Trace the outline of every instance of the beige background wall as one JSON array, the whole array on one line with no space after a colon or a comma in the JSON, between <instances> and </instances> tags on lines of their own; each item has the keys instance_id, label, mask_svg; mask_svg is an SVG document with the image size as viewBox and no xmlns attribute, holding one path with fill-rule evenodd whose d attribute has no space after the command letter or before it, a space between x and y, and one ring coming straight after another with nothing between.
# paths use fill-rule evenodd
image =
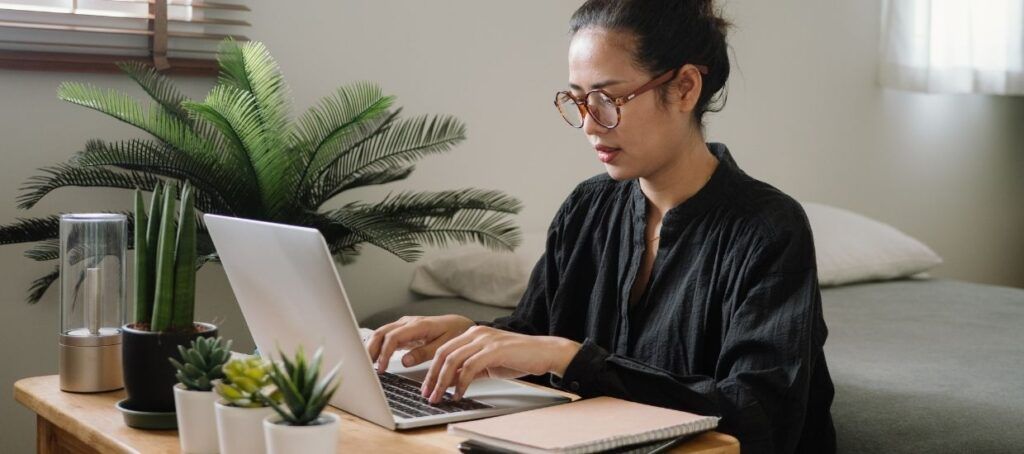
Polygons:
<instances>
[{"instance_id":1,"label":"beige background wall","mask_svg":"<svg viewBox=\"0 0 1024 454\"><path fill-rule=\"evenodd\" d=\"M934 275L1003 285L1024 286L1022 247L1024 176L1024 100L1008 97L929 95L879 89L874 78L879 2L733 0L724 6L737 26L731 38L736 60L726 111L709 116L709 140L727 142L743 169L802 200L828 203L858 211L892 224L932 246L947 262ZM554 91L565 84L566 21L579 1L314 1L315 14L296 14L294 2L252 0L252 36L267 43L290 82L298 110L303 110L344 81L377 80L409 113L452 113L468 123L469 139L448 155L425 159L408 181L351 195L370 200L399 188L434 189L474 187L501 189L523 199L526 208L518 220L526 231L543 230L558 204L575 183L602 170L581 133L564 126L549 103ZM61 161L93 137L109 139L134 135L134 130L96 113L56 101L55 90L60 81L72 79L134 91L122 78L110 76L0 71L0 222L7 224L19 216L128 207L128 192L96 190L55 192L29 214L13 209L18 187L36 168ZM0 268L4 273L0 294L0 442L5 452L31 452L34 418L11 399L11 385L19 377L56 373L57 296L52 290L38 306L22 303L27 283L50 268L21 258L22 246L0 246ZM407 300L410 265L370 249L357 264L341 269L358 317ZM210 265L199 276L199 312L201 319L218 321L241 348L252 346L221 269ZM211 80L187 79L181 82L187 93L198 98L210 87Z\"/></svg>"}]
</instances>

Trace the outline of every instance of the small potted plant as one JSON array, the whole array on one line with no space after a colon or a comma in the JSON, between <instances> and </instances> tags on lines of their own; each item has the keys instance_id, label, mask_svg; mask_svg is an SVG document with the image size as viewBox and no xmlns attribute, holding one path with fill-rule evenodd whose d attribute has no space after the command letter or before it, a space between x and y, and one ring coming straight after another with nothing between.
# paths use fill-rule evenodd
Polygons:
<instances>
[{"instance_id":1,"label":"small potted plant","mask_svg":"<svg viewBox=\"0 0 1024 454\"><path fill-rule=\"evenodd\" d=\"M222 399L215 403L215 408L220 454L260 454L267 451L262 431L262 420L274 413L267 403L280 401L279 393L272 384L270 377L271 363L258 357L233 359L223 366L225 378L214 383L215 389Z\"/></svg>"},{"instance_id":2,"label":"small potted plant","mask_svg":"<svg viewBox=\"0 0 1024 454\"><path fill-rule=\"evenodd\" d=\"M135 195L134 241L135 261L135 296L132 322L123 326L122 361L126 399L118 403L128 425L137 428L173 429L176 425L173 387L177 382L175 368L166 358L178 355L178 346L186 346L198 337L217 337L217 327L211 324L194 322L195 284L197 258L196 239L197 232L194 188L186 182L181 192L180 214L176 213L177 189L174 181L155 186L150 211L147 215L140 190Z\"/></svg>"},{"instance_id":3,"label":"small potted plant","mask_svg":"<svg viewBox=\"0 0 1024 454\"><path fill-rule=\"evenodd\" d=\"M322 412L341 383L335 381L338 371L338 365L319 380L322 360L322 347L315 352L312 362L308 362L301 346L291 361L281 352L281 364L272 363L270 373L270 379L277 388L281 396L280 403L267 400L276 413L264 419L263 425L269 454L281 454L301 452L314 454L335 452L336 448L340 423L337 415Z\"/></svg>"},{"instance_id":4,"label":"small potted plant","mask_svg":"<svg viewBox=\"0 0 1024 454\"><path fill-rule=\"evenodd\" d=\"M179 382L174 388L174 395L181 448L184 453L217 453L219 449L214 406L218 396L213 390L213 381L225 378L222 368L230 358L231 340L225 341L219 338L200 338L193 340L189 349L179 346L181 362L172 357L168 358L170 362L177 370L176 376Z\"/></svg>"}]
</instances>

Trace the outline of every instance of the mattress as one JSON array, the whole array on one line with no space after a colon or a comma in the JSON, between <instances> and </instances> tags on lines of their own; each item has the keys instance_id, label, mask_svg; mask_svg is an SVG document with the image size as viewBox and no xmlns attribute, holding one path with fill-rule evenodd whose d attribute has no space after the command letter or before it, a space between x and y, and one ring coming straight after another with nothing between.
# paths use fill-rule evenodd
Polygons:
<instances>
[{"instance_id":1,"label":"mattress","mask_svg":"<svg viewBox=\"0 0 1024 454\"><path fill-rule=\"evenodd\" d=\"M822 291L824 314L830 333L824 350L837 391L832 410L840 452L856 453L865 452L1020 452L1024 447L1024 365L1024 290L948 280L906 280L831 288Z\"/></svg>"},{"instance_id":2,"label":"mattress","mask_svg":"<svg viewBox=\"0 0 1024 454\"><path fill-rule=\"evenodd\" d=\"M950 280L902 280L822 289L824 317L830 330L824 353L837 391L832 410L840 453L1022 452L1024 445L1024 347L1024 290ZM456 298L440 298L418 301L377 313L361 322L372 329L405 315L434 315L458 313L476 320L489 320L508 313L509 309L482 305Z\"/></svg>"}]
</instances>

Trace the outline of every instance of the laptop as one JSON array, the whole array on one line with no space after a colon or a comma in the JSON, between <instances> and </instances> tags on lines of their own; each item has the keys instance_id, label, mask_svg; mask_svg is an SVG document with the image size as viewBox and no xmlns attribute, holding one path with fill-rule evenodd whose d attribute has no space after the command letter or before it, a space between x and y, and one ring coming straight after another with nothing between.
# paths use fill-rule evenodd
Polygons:
<instances>
[{"instance_id":1,"label":"laptop","mask_svg":"<svg viewBox=\"0 0 1024 454\"><path fill-rule=\"evenodd\" d=\"M279 348L285 352L293 352L301 345L308 353L323 345L324 365L328 370L340 362L340 386L330 402L332 406L391 430L413 428L494 416L566 402L570 400L563 395L513 380L479 379L472 382L460 402L452 400L453 387L449 388L442 402L432 405L420 396L419 387L430 366L430 361L407 369L400 363L402 352L395 352L386 373L377 373L364 345L371 330L359 328L326 242L317 229L205 214L204 219L229 281L257 347L263 356L276 357Z\"/></svg>"}]
</instances>

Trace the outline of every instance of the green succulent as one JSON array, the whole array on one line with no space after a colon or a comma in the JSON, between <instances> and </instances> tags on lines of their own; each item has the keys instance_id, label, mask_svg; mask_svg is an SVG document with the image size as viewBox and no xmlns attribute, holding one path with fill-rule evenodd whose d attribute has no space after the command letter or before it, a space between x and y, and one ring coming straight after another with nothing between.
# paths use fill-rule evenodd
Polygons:
<instances>
[{"instance_id":1,"label":"green succulent","mask_svg":"<svg viewBox=\"0 0 1024 454\"><path fill-rule=\"evenodd\" d=\"M322 347L317 349L311 363L307 360L301 345L295 355L294 359L290 360L281 352L282 366L273 362L269 375L271 380L278 390L283 404L268 400L267 404L273 408L290 426L305 426L315 423L340 384L336 379L340 364L318 381L322 362Z\"/></svg>"},{"instance_id":2,"label":"green succulent","mask_svg":"<svg viewBox=\"0 0 1024 454\"><path fill-rule=\"evenodd\" d=\"M178 348L182 363L172 357L168 359L177 370L176 376L180 383L189 390L198 391L211 391L213 387L213 381L225 378L222 366L229 361L231 355L230 350L232 342L219 337L215 338L200 337L192 341L189 348L179 345Z\"/></svg>"},{"instance_id":3,"label":"green succulent","mask_svg":"<svg viewBox=\"0 0 1024 454\"><path fill-rule=\"evenodd\" d=\"M268 402L280 401L280 394L273 386L270 377L271 363L263 359L255 357L248 358L232 360L223 365L224 379L216 383L215 388L217 393L231 405L238 407L266 407Z\"/></svg>"}]
</instances>

